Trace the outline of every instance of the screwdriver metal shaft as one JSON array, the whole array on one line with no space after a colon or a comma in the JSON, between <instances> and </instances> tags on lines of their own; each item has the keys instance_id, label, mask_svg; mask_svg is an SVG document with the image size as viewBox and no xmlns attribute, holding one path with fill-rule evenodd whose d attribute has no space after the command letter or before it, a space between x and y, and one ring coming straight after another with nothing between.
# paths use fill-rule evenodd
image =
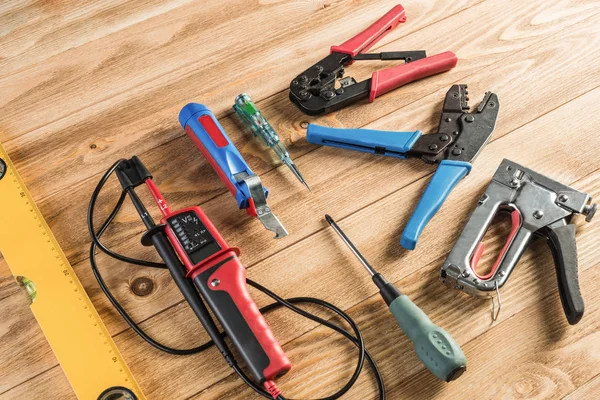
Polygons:
<instances>
[{"instance_id":1,"label":"screwdriver metal shaft","mask_svg":"<svg viewBox=\"0 0 600 400\"><path fill-rule=\"evenodd\" d=\"M387 304L392 314L400 327L413 342L416 354L423 364L438 378L447 381L456 380L466 369L466 358L460 347L446 331L432 323L428 316L407 297L375 270L330 216L325 214L326 220L367 270L371 275L373 281L380 290L380 294Z\"/></svg>"},{"instance_id":2,"label":"screwdriver metal shaft","mask_svg":"<svg viewBox=\"0 0 600 400\"><path fill-rule=\"evenodd\" d=\"M333 219L327 214L325 216L326 220L334 230L340 237L370 274L372 277L376 274L375 270L345 234L339 227Z\"/></svg>"}]
</instances>

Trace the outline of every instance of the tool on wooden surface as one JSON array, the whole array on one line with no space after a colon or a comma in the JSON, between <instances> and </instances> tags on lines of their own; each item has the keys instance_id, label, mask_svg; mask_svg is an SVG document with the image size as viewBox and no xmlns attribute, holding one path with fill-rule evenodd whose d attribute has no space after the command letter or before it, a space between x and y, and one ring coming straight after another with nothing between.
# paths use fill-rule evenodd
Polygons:
<instances>
[{"instance_id":1,"label":"tool on wooden surface","mask_svg":"<svg viewBox=\"0 0 600 400\"><path fill-rule=\"evenodd\" d=\"M31 298L31 309L78 399L108 400L111 395L122 394L122 399L141 400L145 398L136 381L64 254L3 147L0 144L0 210L0 251L16 279L25 287Z\"/></svg>"},{"instance_id":2,"label":"tool on wooden surface","mask_svg":"<svg viewBox=\"0 0 600 400\"><path fill-rule=\"evenodd\" d=\"M264 144L271 148L279 158L293 173L300 182L310 191L310 189L304 178L293 161L288 151L273 128L246 93L242 93L235 98L233 108L244 124L251 131L255 137L257 136L261 138Z\"/></svg>"},{"instance_id":3,"label":"tool on wooden surface","mask_svg":"<svg viewBox=\"0 0 600 400\"><path fill-rule=\"evenodd\" d=\"M329 55L303 72L291 81L289 96L291 101L303 112L309 115L319 115L339 109L366 97L372 102L377 97L401 86L420 79L449 70L455 67L458 61L456 55L449 51L428 57L425 51L405 51L374 53L365 53L377 42L399 24L406 21L405 9L399 3L371 26L339 46L332 46ZM344 77L344 67L361 60L404 60L405 64L374 72L371 78L360 82L351 77Z\"/></svg>"},{"instance_id":4,"label":"tool on wooden surface","mask_svg":"<svg viewBox=\"0 0 600 400\"><path fill-rule=\"evenodd\" d=\"M93 193L88 210L88 226L93 242L90 249L90 262L95 276L100 286L113 305L133 330L148 343L160 350L175 355L195 354L216 345L226 361L244 382L261 396L278 400L286 400L273 380L290 369L289 361L275 340L261 313L283 306L342 335L357 347L359 355L355 369L349 381L328 399L339 399L350 390L360 375L365 359L374 372L380 399L385 399L385 390L381 374L375 362L365 348L361 332L356 324L347 313L330 303L316 298L302 297L284 299L257 283L245 277L245 270L237 257L239 249L229 247L211 222L198 206L172 211L155 185L149 172L136 156L131 159L118 161L104 174ZM115 259L136 265L168 269L185 298L211 338L211 342L189 349L176 349L162 344L147 334L127 313L112 294L98 270L95 253L96 248ZM153 246L165 263L159 263L128 257L109 249L101 243L100 238L117 215L128 195L146 227L146 231L142 238L142 244ZM115 171L123 189L115 206L99 229L94 228L94 213L95 205L102 189L110 177ZM338 315L350 325L351 331L295 306L299 303L307 303L320 306ZM161 223L157 225L134 190L143 183L147 186L163 216ZM258 309L248 293L244 282L274 299L274 303ZM251 373L252 379L240 368L224 339L226 335L230 337ZM224 329L221 334L206 306L205 301Z\"/></svg>"},{"instance_id":5,"label":"tool on wooden surface","mask_svg":"<svg viewBox=\"0 0 600 400\"><path fill-rule=\"evenodd\" d=\"M550 247L554 260L562 306L568 321L573 326L582 318L584 311L584 304L580 291L578 279L578 268L575 227L571 220L576 213L586 215L586 221L590 222L596 212L597 204L592 204L589 195L558 182L509 160L504 159L498 168L486 190L441 269L441 279L448 286L462 290L473 296L493 297L494 291L498 298L498 311L494 312L494 303L492 303L492 319L496 320L501 307L499 289L505 284L533 236L545 238ZM489 273L483 274L477 272L478 264L484 252L483 239L494 218L500 212L510 213L512 227L507 239Z\"/></svg>"},{"instance_id":6,"label":"tool on wooden surface","mask_svg":"<svg viewBox=\"0 0 600 400\"><path fill-rule=\"evenodd\" d=\"M127 193L139 214L147 229L142 239L142 244L154 247L164 261L186 299L204 326L211 339L215 342L228 362L232 356L202 300L206 302L233 343L257 382L263 382L285 374L291 367L290 363L247 290L245 282L245 269L237 257L239 249L229 247L214 226L199 207L191 207L176 211L172 211L153 182L152 177L140 160L135 156L131 159L122 161L116 171L122 187ZM155 223L133 188L142 184L146 185L163 215L159 225ZM182 270L181 261L184 265L187 271ZM194 289L194 284L201 296Z\"/></svg>"},{"instance_id":7,"label":"tool on wooden surface","mask_svg":"<svg viewBox=\"0 0 600 400\"><path fill-rule=\"evenodd\" d=\"M209 162L220 178L236 199L239 209L245 209L249 216L257 216L265 228L275 233L275 239L286 237L288 233L267 204L268 190L264 188L258 175L254 174L242 156L223 129L212 112L206 106L196 103L190 103L183 107L179 115L179 120L189 137L193 140L197 147Z\"/></svg>"},{"instance_id":8,"label":"tool on wooden surface","mask_svg":"<svg viewBox=\"0 0 600 400\"><path fill-rule=\"evenodd\" d=\"M462 350L449 333L432 323L428 316L405 295L400 292L393 284L388 282L383 276L374 269L336 223L329 215L325 215L326 220L369 273L392 314L401 328L414 344L415 352L423 364L438 378L449 382L456 379L462 375L466 369L467 360Z\"/></svg>"},{"instance_id":9,"label":"tool on wooden surface","mask_svg":"<svg viewBox=\"0 0 600 400\"><path fill-rule=\"evenodd\" d=\"M455 185L470 172L473 161L488 142L494 129L499 110L498 95L487 91L482 101L474 112L469 112L467 85L453 85L446 95L437 133L423 135L420 130L412 132L398 132L363 129L348 129L332 128L311 124L307 127L307 141L311 143L371 153L405 159L409 157L420 157L425 163L440 163L429 184L406 226L401 237L400 244L407 249L411 250L415 248L418 239L426 225L439 209Z\"/></svg>"}]
</instances>

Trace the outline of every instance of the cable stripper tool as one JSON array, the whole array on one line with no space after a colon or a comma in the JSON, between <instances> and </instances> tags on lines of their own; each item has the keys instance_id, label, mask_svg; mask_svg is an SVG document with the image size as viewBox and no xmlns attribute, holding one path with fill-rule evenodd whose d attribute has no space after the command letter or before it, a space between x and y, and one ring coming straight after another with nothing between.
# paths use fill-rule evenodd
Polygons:
<instances>
[{"instance_id":1,"label":"cable stripper tool","mask_svg":"<svg viewBox=\"0 0 600 400\"><path fill-rule=\"evenodd\" d=\"M179 115L179 121L189 137L193 140L197 147L209 162L219 177L235 198L240 209L245 209L248 215L258 217L266 229L274 232L276 239L285 237L288 233L267 204L268 189L264 188L258 175L254 174L245 160L230 139L214 115L206 106L195 103L191 103L183 107Z\"/></svg>"},{"instance_id":2,"label":"cable stripper tool","mask_svg":"<svg viewBox=\"0 0 600 400\"><path fill-rule=\"evenodd\" d=\"M141 243L146 246L154 246L165 263L179 288L209 335L229 364L235 363L233 356L204 304L203 299L218 320L257 382L264 383L284 374L291 369L291 364L247 290L245 269L238 257L239 249L228 245L200 207L191 207L176 211L172 211L153 181L152 176L136 156L128 160L121 161L116 172L123 190L127 192L147 229ZM133 188L144 184L148 188L163 216L159 225L155 223Z\"/></svg>"},{"instance_id":3,"label":"cable stripper tool","mask_svg":"<svg viewBox=\"0 0 600 400\"><path fill-rule=\"evenodd\" d=\"M579 322L584 312L584 303L580 291L578 279L578 265L575 232L575 225L570 221L575 214L584 214L588 223L592 220L598 205L592 203L589 195L558 182L509 160L504 159L497 170L441 270L441 279L447 286L462 290L473 296L492 298L495 291L498 298L498 311L494 314L494 303L492 303L492 319L496 320L501 307L499 289L505 284L533 236L545 238L550 247L554 260L561 303L569 324L573 325ZM484 252L483 238L494 217L499 212L510 212L512 226L506 242L489 273L485 275L477 272L478 263Z\"/></svg>"},{"instance_id":4,"label":"cable stripper tool","mask_svg":"<svg viewBox=\"0 0 600 400\"><path fill-rule=\"evenodd\" d=\"M487 91L482 101L474 112L469 112L467 85L452 85L446 95L437 133L423 135L419 129L413 132L397 132L362 129L348 129L332 128L311 124L307 127L307 141L316 144L366 152L403 159L410 157L420 157L425 163L439 163L438 167L402 234L400 244L407 249L414 250L418 239L426 225L439 209L457 183L471 171L473 161L488 142L494 130L499 110L498 95Z\"/></svg>"},{"instance_id":5,"label":"cable stripper tool","mask_svg":"<svg viewBox=\"0 0 600 400\"><path fill-rule=\"evenodd\" d=\"M379 96L408 83L452 69L456 66L458 60L456 55L449 51L428 57L425 51L405 51L374 53L365 53L383 37L399 24L407 21L404 7L398 4L372 25L365 30L338 46L332 46L329 55L303 72L291 81L289 95L290 99L304 114L317 115L331 112L367 97L371 103ZM374 72L371 78L360 82L351 77L344 77L344 68L354 62L364 60L402 60L406 63L394 67Z\"/></svg>"}]
</instances>

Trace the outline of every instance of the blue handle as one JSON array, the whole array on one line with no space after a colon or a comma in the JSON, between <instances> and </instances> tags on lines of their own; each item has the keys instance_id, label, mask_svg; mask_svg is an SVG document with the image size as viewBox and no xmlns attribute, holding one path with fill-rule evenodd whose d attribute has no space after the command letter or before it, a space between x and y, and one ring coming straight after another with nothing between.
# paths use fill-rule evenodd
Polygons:
<instances>
[{"instance_id":1,"label":"blue handle","mask_svg":"<svg viewBox=\"0 0 600 400\"><path fill-rule=\"evenodd\" d=\"M438 211L449 194L456 184L465 176L469 173L472 167L470 163L462 161L443 160L431 180L403 232L400 243L406 249L413 250L416 246L417 241L425 226Z\"/></svg>"},{"instance_id":2,"label":"blue handle","mask_svg":"<svg viewBox=\"0 0 600 400\"><path fill-rule=\"evenodd\" d=\"M326 127L314 124L309 124L306 138L309 143L379 154L405 159L406 154L422 134L420 130L412 132L401 132L361 129L352 129L334 128Z\"/></svg>"},{"instance_id":3,"label":"blue handle","mask_svg":"<svg viewBox=\"0 0 600 400\"><path fill-rule=\"evenodd\" d=\"M249 200L251 196L248 188L242 178L254 174L244 159L223 129L212 112L205 105L194 103L188 103L181 111L179 115L179 121L182 126L201 152L207 159L220 178L234 196L240 209L244 209L250 206ZM265 188L265 195L269 194Z\"/></svg>"}]
</instances>

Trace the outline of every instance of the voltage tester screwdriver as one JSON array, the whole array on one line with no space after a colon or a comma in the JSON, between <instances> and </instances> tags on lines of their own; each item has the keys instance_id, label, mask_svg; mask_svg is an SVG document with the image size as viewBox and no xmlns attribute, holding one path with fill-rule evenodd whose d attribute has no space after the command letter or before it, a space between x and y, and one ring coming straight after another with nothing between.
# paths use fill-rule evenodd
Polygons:
<instances>
[{"instance_id":1,"label":"voltage tester screwdriver","mask_svg":"<svg viewBox=\"0 0 600 400\"><path fill-rule=\"evenodd\" d=\"M324 215L327 221L370 274L380 293L400 327L412 341L418 357L425 366L438 378L448 382L457 379L466 369L467 360L460 347L446 331L432 323L428 316L405 295L401 292L374 269L330 216Z\"/></svg>"}]
</instances>

